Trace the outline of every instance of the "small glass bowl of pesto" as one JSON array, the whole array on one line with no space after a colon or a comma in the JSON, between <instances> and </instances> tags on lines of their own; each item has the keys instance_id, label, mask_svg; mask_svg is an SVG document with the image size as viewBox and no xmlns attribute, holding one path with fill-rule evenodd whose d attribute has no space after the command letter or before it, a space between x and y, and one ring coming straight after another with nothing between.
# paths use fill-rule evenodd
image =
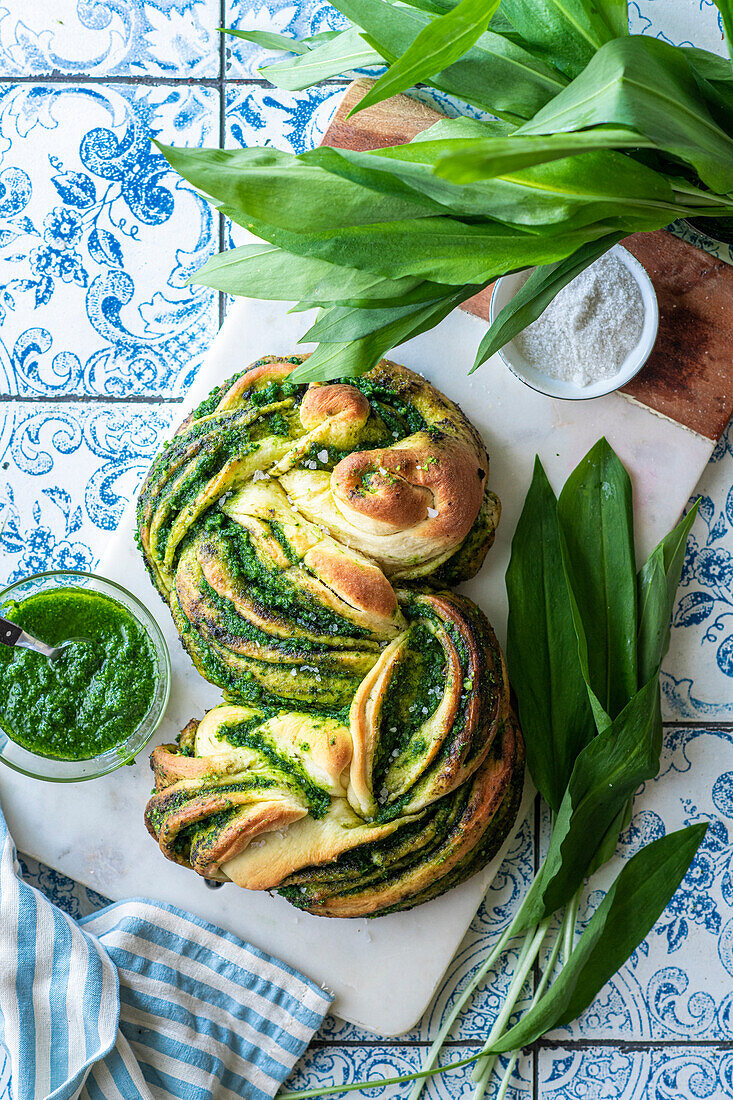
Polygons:
<instances>
[{"instance_id":1,"label":"small glass bowl of pesto","mask_svg":"<svg viewBox=\"0 0 733 1100\"><path fill-rule=\"evenodd\" d=\"M0 592L0 615L21 625L27 633L53 646L65 644L62 654L53 661L32 650L0 646L0 760L12 768L34 778L58 782L94 779L132 761L153 735L164 714L169 697L171 674L169 652L159 627L142 603L118 584L95 575L74 571L53 571L26 577Z\"/></svg>"}]
</instances>

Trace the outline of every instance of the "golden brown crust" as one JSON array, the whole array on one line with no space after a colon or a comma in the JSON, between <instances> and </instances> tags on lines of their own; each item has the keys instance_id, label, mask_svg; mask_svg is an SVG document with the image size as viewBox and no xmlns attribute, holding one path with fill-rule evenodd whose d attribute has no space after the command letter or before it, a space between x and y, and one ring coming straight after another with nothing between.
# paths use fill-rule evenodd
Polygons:
<instances>
[{"instance_id":1,"label":"golden brown crust","mask_svg":"<svg viewBox=\"0 0 733 1100\"><path fill-rule=\"evenodd\" d=\"M396 447L352 454L343 459L334 469L331 480L333 493L352 522L358 523L360 518L377 521L400 531L421 524L420 534L427 548L433 542L458 544L465 538L478 514L486 485L486 469L480 465L474 452L460 439L433 441L427 433L418 433L409 449Z\"/></svg>"},{"instance_id":2,"label":"golden brown crust","mask_svg":"<svg viewBox=\"0 0 733 1100\"><path fill-rule=\"evenodd\" d=\"M309 430L316 428L328 421L340 421L339 427L351 431L364 425L370 414L370 405L368 400L356 387L345 384L329 384L319 385L311 384L306 392L300 407L300 419L304 427Z\"/></svg>"},{"instance_id":3,"label":"golden brown crust","mask_svg":"<svg viewBox=\"0 0 733 1100\"><path fill-rule=\"evenodd\" d=\"M345 601L353 607L374 616L379 626L394 621L398 610L396 595L391 585L380 569L370 562L358 560L343 553L340 549L322 543L307 552L303 561L324 583L330 587Z\"/></svg>"}]
</instances>

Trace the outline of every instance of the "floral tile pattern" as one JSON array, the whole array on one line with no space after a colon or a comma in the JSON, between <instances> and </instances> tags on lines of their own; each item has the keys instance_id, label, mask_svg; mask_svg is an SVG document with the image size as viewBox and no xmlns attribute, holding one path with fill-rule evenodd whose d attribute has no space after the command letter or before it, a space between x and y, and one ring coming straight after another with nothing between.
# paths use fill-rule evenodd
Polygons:
<instances>
[{"instance_id":1,"label":"floral tile pattern","mask_svg":"<svg viewBox=\"0 0 733 1100\"><path fill-rule=\"evenodd\" d=\"M226 0L226 26L240 30L267 30L298 38L316 34L322 31L342 29L348 22L325 0L306 0L302 3L290 0ZM229 78L245 78L258 76L258 67L283 56L230 36L225 41L226 73Z\"/></svg>"},{"instance_id":2,"label":"floral tile pattern","mask_svg":"<svg viewBox=\"0 0 733 1100\"><path fill-rule=\"evenodd\" d=\"M227 89L225 143L228 148L245 147L266 142L288 152L299 153L318 144L326 130L343 90L340 86L322 85L296 94L256 84L242 84Z\"/></svg>"},{"instance_id":3,"label":"floral tile pattern","mask_svg":"<svg viewBox=\"0 0 733 1100\"><path fill-rule=\"evenodd\" d=\"M151 139L197 145L218 140L218 94L205 88L4 83L0 91L0 393L46 397L84 393L102 396L177 395L186 387L218 325L218 301L213 291L185 286L187 278L217 246L212 209L171 171Z\"/></svg>"},{"instance_id":4,"label":"floral tile pattern","mask_svg":"<svg viewBox=\"0 0 733 1100\"><path fill-rule=\"evenodd\" d=\"M51 567L93 568L159 444L178 417L177 405L218 326L221 304L211 291L184 285L191 272L220 245L218 225L207 204L170 171L151 139L178 144L244 146L267 142L297 153L320 141L344 82L292 94L263 85L257 74L269 52L234 38L219 42L218 24L302 35L343 26L342 16L322 0L0 0L0 582ZM694 821L711 820L708 834L683 884L651 934L578 1022L552 1036L516 1068L506 1096L514 1100L723 1100L733 1095L733 436L733 427L719 444L699 488L700 511L689 543L663 682L666 728L661 776L641 791L615 863L619 866L642 843ZM390 1044L332 1018L288 1082L292 1088L323 1087L360 1078L410 1074L419 1068L421 1054L512 915L530 880L535 860L532 819L522 829L422 1022L408 1035ZM722 51L721 27L712 0L632 0L631 31ZM469 1056L491 1027L507 976L501 969L485 981L451 1034L450 1059ZM76 917L106 903L104 898L34 861L24 860L24 874ZM468 1100L472 1093L469 1067L435 1079L426 1089L427 1100ZM580 918L587 921L602 897L603 879L584 900ZM0 1100L9 1097L9 1069L0 1050ZM409 1083L365 1096L407 1097ZM425 98L451 114L450 98L425 91Z\"/></svg>"},{"instance_id":5,"label":"floral tile pattern","mask_svg":"<svg viewBox=\"0 0 733 1100\"><path fill-rule=\"evenodd\" d=\"M687 546L684 570L673 616L672 641L662 675L665 717L669 720L733 721L733 489L730 475L733 470L733 426L729 426L716 448L698 489L699 509Z\"/></svg>"},{"instance_id":6,"label":"floral tile pattern","mask_svg":"<svg viewBox=\"0 0 733 1100\"><path fill-rule=\"evenodd\" d=\"M641 1051L597 1046L586 1050L544 1050L538 1055L539 1071L538 1078L539 1094L543 1100L723 1100L733 1097L733 1051L720 1047L705 1048L652 1046Z\"/></svg>"},{"instance_id":7,"label":"floral tile pattern","mask_svg":"<svg viewBox=\"0 0 733 1100\"><path fill-rule=\"evenodd\" d=\"M59 74L105 76L166 76L200 78L215 78L219 71L219 37L216 31L220 21L220 0L54 0L53 4L38 2L29 4L24 0L4 0L0 13L0 75L47 76Z\"/></svg>"},{"instance_id":8,"label":"floral tile pattern","mask_svg":"<svg viewBox=\"0 0 733 1100\"><path fill-rule=\"evenodd\" d=\"M2 553L3 581L9 582L33 572L51 568L93 569L128 500L133 496L176 411L176 405L79 404L7 403L0 404L0 549ZM69 477L70 469L84 471L82 478Z\"/></svg>"}]
</instances>

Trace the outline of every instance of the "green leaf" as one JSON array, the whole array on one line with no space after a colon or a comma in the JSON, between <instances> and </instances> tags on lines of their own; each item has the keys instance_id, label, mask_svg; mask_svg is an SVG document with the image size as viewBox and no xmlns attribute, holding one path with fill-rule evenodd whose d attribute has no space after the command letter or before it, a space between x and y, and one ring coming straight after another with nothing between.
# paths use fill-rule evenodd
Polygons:
<instances>
[{"instance_id":1,"label":"green leaf","mask_svg":"<svg viewBox=\"0 0 733 1100\"><path fill-rule=\"evenodd\" d=\"M473 372L527 326L541 315L560 290L597 259L622 239L623 233L601 235L597 240L582 244L570 255L554 264L539 266L496 317L480 343L474 364L469 373Z\"/></svg>"},{"instance_id":2,"label":"green leaf","mask_svg":"<svg viewBox=\"0 0 733 1100\"><path fill-rule=\"evenodd\" d=\"M525 736L528 767L536 787L554 811L558 811L578 754L596 733L585 684L578 660L578 649L562 561L556 499L540 461L536 458L532 482L514 535L506 582L509 604L507 657L510 679L518 698L520 723Z\"/></svg>"},{"instance_id":3,"label":"green leaf","mask_svg":"<svg viewBox=\"0 0 733 1100\"><path fill-rule=\"evenodd\" d=\"M729 56L733 61L733 3L729 0L713 0L720 14L723 26Z\"/></svg>"},{"instance_id":4,"label":"green leaf","mask_svg":"<svg viewBox=\"0 0 733 1100\"><path fill-rule=\"evenodd\" d=\"M581 130L601 124L621 125L634 129L656 144L657 148L692 165L707 185L723 195L733 190L733 138L717 125L710 113L683 50L660 40L643 36L634 36L609 42L598 51L579 77L517 132L522 136Z\"/></svg>"},{"instance_id":5,"label":"green leaf","mask_svg":"<svg viewBox=\"0 0 733 1100\"><path fill-rule=\"evenodd\" d=\"M658 686L656 678L643 687L614 721L587 744L578 756L555 821L546 857L522 906L519 931L531 927L553 913L568 901L582 884L599 846L630 798L641 783L654 777L658 772L660 747L656 734L656 705Z\"/></svg>"},{"instance_id":6,"label":"green leaf","mask_svg":"<svg viewBox=\"0 0 733 1100\"><path fill-rule=\"evenodd\" d=\"M550 66L500 34L487 31L463 57L442 72L431 77L428 83L496 115L514 121L528 120L566 85L566 79ZM394 5L385 0L338 0L338 10L363 30L365 36L379 51L386 61L391 62L406 52L421 30L431 23L433 16L416 8Z\"/></svg>"},{"instance_id":7,"label":"green leaf","mask_svg":"<svg viewBox=\"0 0 733 1100\"><path fill-rule=\"evenodd\" d=\"M635 228L657 228L669 223L669 218L685 211L674 202L674 192L666 178L626 156L605 151L517 170L500 178L492 178L461 186L434 174L435 163L457 142L442 137L370 152L321 148L301 155L303 163L316 164L353 182L384 193L434 203L434 212L450 212L460 216L483 217L489 210L493 218L513 224L550 227L562 223L561 231L602 220L635 218Z\"/></svg>"},{"instance_id":8,"label":"green leaf","mask_svg":"<svg viewBox=\"0 0 733 1100\"><path fill-rule=\"evenodd\" d=\"M422 284L426 287L425 294L414 301L405 302L400 298L400 304L368 309L346 305L335 305L326 310L303 336L300 342L343 343L361 338L379 330L395 321L408 317L431 305L455 299L455 287L443 287L438 284ZM477 293L482 287L466 287L465 298Z\"/></svg>"},{"instance_id":9,"label":"green leaf","mask_svg":"<svg viewBox=\"0 0 733 1100\"><path fill-rule=\"evenodd\" d=\"M645 681L658 672L669 645L672 609L682 570L687 540L699 507L699 500L672 531L667 534L650 555L638 574L638 675L640 683Z\"/></svg>"},{"instance_id":10,"label":"green leaf","mask_svg":"<svg viewBox=\"0 0 733 1100\"><path fill-rule=\"evenodd\" d=\"M308 46L303 42L285 35L273 32L252 30L248 31L221 27L219 32L247 41L271 50L287 51L298 54L302 54L308 52Z\"/></svg>"},{"instance_id":11,"label":"green leaf","mask_svg":"<svg viewBox=\"0 0 733 1100\"><path fill-rule=\"evenodd\" d=\"M449 299L425 305L417 305L408 316L397 319L381 329L349 343L337 344L320 344L314 353L291 374L291 379L298 382L327 381L337 378L359 376L375 366L386 353L396 346L436 325L456 307L470 293L461 291Z\"/></svg>"},{"instance_id":12,"label":"green leaf","mask_svg":"<svg viewBox=\"0 0 733 1100\"><path fill-rule=\"evenodd\" d=\"M581 668L587 660L586 678L588 686L608 715L614 719L637 691L637 594L631 483L627 472L606 440L600 439L567 479L558 501L558 513L562 535L563 556L569 587L574 596L579 618L578 626Z\"/></svg>"},{"instance_id":13,"label":"green leaf","mask_svg":"<svg viewBox=\"0 0 733 1100\"><path fill-rule=\"evenodd\" d=\"M487 28L489 21L498 8L500 0L460 0L453 9L436 17L421 30L410 45L378 80L350 113L353 114L404 91L444 70L457 61L472 47Z\"/></svg>"},{"instance_id":14,"label":"green leaf","mask_svg":"<svg viewBox=\"0 0 733 1100\"><path fill-rule=\"evenodd\" d=\"M283 230L254 217L237 217L239 222L256 235L288 251L371 272L394 279L407 275L457 286L487 284L499 275L515 268L555 261L599 231L595 226L552 237L523 232L499 223L471 224L450 217L428 217L390 223L347 227L331 231L300 233Z\"/></svg>"},{"instance_id":15,"label":"green leaf","mask_svg":"<svg viewBox=\"0 0 733 1100\"><path fill-rule=\"evenodd\" d=\"M653 147L653 143L644 139L634 131L604 127L598 127L589 131L525 137L490 138L474 143L466 142L463 148L447 152L436 160L436 174L457 183L461 184L503 175L520 169L586 152L628 148Z\"/></svg>"},{"instance_id":16,"label":"green leaf","mask_svg":"<svg viewBox=\"0 0 733 1100\"><path fill-rule=\"evenodd\" d=\"M701 823L659 838L634 855L626 864L599 906L558 977L538 1003L490 1048L493 1053L513 1051L529 1045L550 1029L567 1025L584 1010L649 933L681 883L705 835L708 823Z\"/></svg>"},{"instance_id":17,"label":"green leaf","mask_svg":"<svg viewBox=\"0 0 733 1100\"><path fill-rule=\"evenodd\" d=\"M352 296L366 300L373 294L384 300L390 297L399 297L401 302L415 287L425 285L418 279L388 280L370 273L292 254L265 242L244 245L212 256L189 281L195 284L208 286L226 293L259 299L280 300L298 300L307 295L313 305Z\"/></svg>"},{"instance_id":18,"label":"green leaf","mask_svg":"<svg viewBox=\"0 0 733 1100\"><path fill-rule=\"evenodd\" d=\"M574 78L585 67L599 48L619 34L618 1L605 4L592 0L503 0L501 10L536 55L550 61L563 72ZM613 13L612 26L604 18L604 8ZM628 24L623 32L628 34Z\"/></svg>"},{"instance_id":19,"label":"green leaf","mask_svg":"<svg viewBox=\"0 0 733 1100\"><path fill-rule=\"evenodd\" d=\"M421 217L433 211L434 205L416 193L410 198L403 194L381 194L304 162L298 157L269 147L230 150L212 149L192 149L158 146L171 165L193 185L229 207L296 233L305 240L309 235L337 230L341 226L356 226L376 222L381 224L404 218Z\"/></svg>"},{"instance_id":20,"label":"green leaf","mask_svg":"<svg viewBox=\"0 0 733 1100\"><path fill-rule=\"evenodd\" d=\"M309 308L332 301L352 298L359 300L363 308L369 308L372 296L379 308L397 297L403 304L417 292L425 298L436 298L436 284L426 285L421 279L411 278L391 279L356 270L352 267L343 267L291 253L265 242L244 245L211 256L189 281L200 286L209 286L228 294L284 301L308 298Z\"/></svg>"},{"instance_id":21,"label":"green leaf","mask_svg":"<svg viewBox=\"0 0 733 1100\"><path fill-rule=\"evenodd\" d=\"M302 52L299 56L262 67L259 72L276 86L289 90L302 90L322 81L359 68L382 65L381 55L369 46L356 28L351 27L318 47Z\"/></svg>"}]
</instances>

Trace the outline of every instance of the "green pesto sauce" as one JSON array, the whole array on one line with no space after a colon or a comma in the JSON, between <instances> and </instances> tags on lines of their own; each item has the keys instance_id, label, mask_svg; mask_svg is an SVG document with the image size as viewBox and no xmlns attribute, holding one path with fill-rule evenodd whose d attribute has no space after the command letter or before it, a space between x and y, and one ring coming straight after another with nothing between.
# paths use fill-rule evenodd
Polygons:
<instances>
[{"instance_id":1,"label":"green pesto sauce","mask_svg":"<svg viewBox=\"0 0 733 1100\"><path fill-rule=\"evenodd\" d=\"M430 630L420 621L410 628L409 645L389 683L382 708L380 727L380 740L374 763L374 787L378 789L389 765L391 752L404 750L422 724L432 716L442 699L446 676L445 657L442 647ZM413 744L414 753L420 753L426 747L417 738Z\"/></svg>"},{"instance_id":2,"label":"green pesto sauce","mask_svg":"<svg viewBox=\"0 0 733 1100\"><path fill-rule=\"evenodd\" d=\"M157 663L151 639L121 603L107 596L75 587L40 593L2 607L3 615L51 646L76 638L55 662L27 649L0 647L0 726L11 739L37 755L66 760L88 760L125 741L137 728L150 707L157 685Z\"/></svg>"}]
</instances>

